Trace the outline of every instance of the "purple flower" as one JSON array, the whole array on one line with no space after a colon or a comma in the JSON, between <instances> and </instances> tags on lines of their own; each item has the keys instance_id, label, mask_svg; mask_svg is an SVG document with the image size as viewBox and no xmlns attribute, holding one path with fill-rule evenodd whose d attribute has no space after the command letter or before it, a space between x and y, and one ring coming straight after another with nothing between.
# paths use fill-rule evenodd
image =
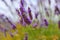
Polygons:
<instances>
[{"instance_id":1,"label":"purple flower","mask_svg":"<svg viewBox=\"0 0 60 40\"><path fill-rule=\"evenodd\" d=\"M33 18L32 17L31 10L28 6L28 11L30 19L32 20Z\"/></svg>"},{"instance_id":2,"label":"purple flower","mask_svg":"<svg viewBox=\"0 0 60 40\"><path fill-rule=\"evenodd\" d=\"M30 24L31 24L31 20L27 17L25 13L22 13L22 17L25 22L25 23Z\"/></svg>"},{"instance_id":3,"label":"purple flower","mask_svg":"<svg viewBox=\"0 0 60 40\"><path fill-rule=\"evenodd\" d=\"M48 0L49 4L51 4L51 0Z\"/></svg>"},{"instance_id":4,"label":"purple flower","mask_svg":"<svg viewBox=\"0 0 60 40\"><path fill-rule=\"evenodd\" d=\"M38 26L37 25L39 24L35 23L33 25L34 28Z\"/></svg>"},{"instance_id":5,"label":"purple flower","mask_svg":"<svg viewBox=\"0 0 60 40\"><path fill-rule=\"evenodd\" d=\"M58 7L56 5L55 8L55 14L59 15L60 13L60 11Z\"/></svg>"},{"instance_id":6,"label":"purple flower","mask_svg":"<svg viewBox=\"0 0 60 40\"><path fill-rule=\"evenodd\" d=\"M16 27L13 23L12 25L12 29L16 29Z\"/></svg>"},{"instance_id":7,"label":"purple flower","mask_svg":"<svg viewBox=\"0 0 60 40\"><path fill-rule=\"evenodd\" d=\"M20 9L22 17L26 24L31 24L31 20L26 16L26 10L25 12L24 7L21 7Z\"/></svg>"},{"instance_id":8,"label":"purple flower","mask_svg":"<svg viewBox=\"0 0 60 40\"><path fill-rule=\"evenodd\" d=\"M37 20L38 14L38 13L35 13L35 17Z\"/></svg>"},{"instance_id":9,"label":"purple flower","mask_svg":"<svg viewBox=\"0 0 60 40\"><path fill-rule=\"evenodd\" d=\"M46 19L44 19L45 25L48 26L48 23Z\"/></svg>"},{"instance_id":10,"label":"purple flower","mask_svg":"<svg viewBox=\"0 0 60 40\"><path fill-rule=\"evenodd\" d=\"M21 15L20 13L19 10L16 9L16 13L17 12L20 17Z\"/></svg>"},{"instance_id":11,"label":"purple flower","mask_svg":"<svg viewBox=\"0 0 60 40\"><path fill-rule=\"evenodd\" d=\"M30 23L31 25L31 20L28 18L24 18L25 23L29 25Z\"/></svg>"},{"instance_id":12,"label":"purple flower","mask_svg":"<svg viewBox=\"0 0 60 40\"><path fill-rule=\"evenodd\" d=\"M25 23L23 18L21 18L20 23L24 26L26 26L26 23Z\"/></svg>"},{"instance_id":13,"label":"purple flower","mask_svg":"<svg viewBox=\"0 0 60 40\"><path fill-rule=\"evenodd\" d=\"M20 2L22 7L24 4L24 0L21 0Z\"/></svg>"},{"instance_id":14,"label":"purple flower","mask_svg":"<svg viewBox=\"0 0 60 40\"><path fill-rule=\"evenodd\" d=\"M4 17L4 15L2 14L0 14L0 18Z\"/></svg>"},{"instance_id":15,"label":"purple flower","mask_svg":"<svg viewBox=\"0 0 60 40\"><path fill-rule=\"evenodd\" d=\"M58 26L60 29L60 19L58 22Z\"/></svg>"}]
</instances>

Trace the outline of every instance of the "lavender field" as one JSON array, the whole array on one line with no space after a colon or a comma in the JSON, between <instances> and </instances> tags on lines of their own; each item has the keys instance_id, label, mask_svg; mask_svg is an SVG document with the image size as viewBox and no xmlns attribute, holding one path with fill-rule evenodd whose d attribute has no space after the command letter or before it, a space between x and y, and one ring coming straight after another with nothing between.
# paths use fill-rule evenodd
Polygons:
<instances>
[{"instance_id":1,"label":"lavender field","mask_svg":"<svg viewBox=\"0 0 60 40\"><path fill-rule=\"evenodd\" d=\"M0 40L60 40L60 0L0 0Z\"/></svg>"}]
</instances>

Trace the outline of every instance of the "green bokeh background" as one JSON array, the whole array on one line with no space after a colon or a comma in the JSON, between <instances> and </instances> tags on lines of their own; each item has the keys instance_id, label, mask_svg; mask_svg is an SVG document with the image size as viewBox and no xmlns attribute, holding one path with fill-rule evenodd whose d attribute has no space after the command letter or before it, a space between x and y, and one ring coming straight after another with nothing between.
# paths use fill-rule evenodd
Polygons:
<instances>
[{"instance_id":1,"label":"green bokeh background","mask_svg":"<svg viewBox=\"0 0 60 40\"><path fill-rule=\"evenodd\" d=\"M30 26L25 27L19 24L17 24L17 29L15 30L18 30L17 34L16 34L12 37L10 36L8 32L7 33L6 32L7 36L4 36L2 32L0 32L0 40L24 40L25 34L26 33L28 33L28 40L60 40L60 29L58 28L58 24L56 23L52 23L50 22L49 26L47 28L41 27L43 28L33 28L30 24ZM11 31L14 32L14 30Z\"/></svg>"}]
</instances>

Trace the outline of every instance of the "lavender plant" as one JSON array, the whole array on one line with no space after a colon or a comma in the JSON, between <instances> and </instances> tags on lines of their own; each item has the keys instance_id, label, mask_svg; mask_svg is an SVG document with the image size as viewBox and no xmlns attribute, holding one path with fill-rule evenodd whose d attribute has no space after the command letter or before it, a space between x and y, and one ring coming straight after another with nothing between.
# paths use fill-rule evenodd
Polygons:
<instances>
[{"instance_id":1,"label":"lavender plant","mask_svg":"<svg viewBox=\"0 0 60 40\"><path fill-rule=\"evenodd\" d=\"M23 26L27 26L25 27L29 26L32 26L33 28L40 27L38 28L43 27L47 27L48 28L52 21L52 23L57 23L59 28L60 28L60 4L59 6L60 2L59 4L60 1L58 0L32 0L34 1L30 0L0 0L0 29L3 33L4 31L5 36L7 31L12 37L14 33L11 32L11 30L15 30L15 33L17 31L17 27L16 24L18 23L22 25ZM28 36L27 38L26 36L24 40L28 40Z\"/></svg>"}]
</instances>

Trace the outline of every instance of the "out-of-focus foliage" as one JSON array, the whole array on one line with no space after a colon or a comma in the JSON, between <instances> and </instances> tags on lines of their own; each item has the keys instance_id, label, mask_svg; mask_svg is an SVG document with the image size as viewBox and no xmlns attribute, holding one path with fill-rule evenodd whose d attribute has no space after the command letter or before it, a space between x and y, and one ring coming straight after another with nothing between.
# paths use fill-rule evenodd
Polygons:
<instances>
[{"instance_id":1,"label":"out-of-focus foliage","mask_svg":"<svg viewBox=\"0 0 60 40\"><path fill-rule=\"evenodd\" d=\"M32 28L32 26L31 25L26 27L22 26L19 24L17 24L17 30L18 30L17 34L16 34L12 37L10 37L12 36L7 33L7 35L5 37L0 31L0 40L24 40L25 33L28 33L28 40L59 40L60 38L60 31L57 25L58 24L54 24L50 23L51 24L47 27L49 28L42 28L44 27L40 28ZM13 32L13 31L12 30L12 32Z\"/></svg>"}]
</instances>

